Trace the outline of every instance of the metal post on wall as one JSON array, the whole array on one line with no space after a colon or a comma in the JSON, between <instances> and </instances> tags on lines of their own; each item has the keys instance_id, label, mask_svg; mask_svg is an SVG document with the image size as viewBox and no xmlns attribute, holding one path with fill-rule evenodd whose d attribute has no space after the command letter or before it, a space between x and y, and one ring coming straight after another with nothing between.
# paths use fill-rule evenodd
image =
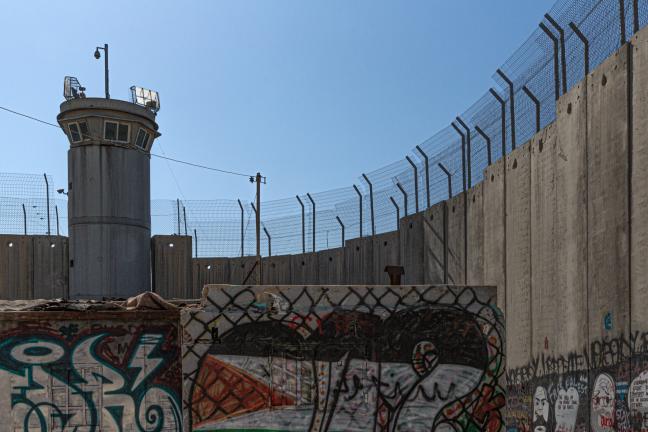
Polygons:
<instances>
[{"instance_id":1,"label":"metal post on wall","mask_svg":"<svg viewBox=\"0 0 648 432\"><path fill-rule=\"evenodd\" d=\"M390 196L389 198L393 205L394 205L396 212L396 230L398 230L400 225L399 223L400 219L400 211L399 207L393 197Z\"/></svg>"},{"instance_id":2,"label":"metal post on wall","mask_svg":"<svg viewBox=\"0 0 648 432\"><path fill-rule=\"evenodd\" d=\"M193 231L194 235L194 239L195 247L194 246L195 252L195 258L198 258L198 244L197 231L195 228Z\"/></svg>"},{"instance_id":3,"label":"metal post on wall","mask_svg":"<svg viewBox=\"0 0 648 432\"><path fill-rule=\"evenodd\" d=\"M576 35L581 41L584 47L584 72L586 76L589 74L589 41L586 36L585 36L574 22L570 22L569 26Z\"/></svg>"},{"instance_id":4,"label":"metal post on wall","mask_svg":"<svg viewBox=\"0 0 648 432\"><path fill-rule=\"evenodd\" d=\"M264 225L263 228L268 240L268 256L272 256L271 249L271 237L268 231Z\"/></svg>"},{"instance_id":5,"label":"metal post on wall","mask_svg":"<svg viewBox=\"0 0 648 432\"><path fill-rule=\"evenodd\" d=\"M540 131L540 121L541 107L539 99L532 93L526 85L525 85L521 88L524 92L534 104L535 108L535 113L536 133Z\"/></svg>"},{"instance_id":6,"label":"metal post on wall","mask_svg":"<svg viewBox=\"0 0 648 432\"><path fill-rule=\"evenodd\" d=\"M488 165L492 165L492 153L491 142L490 138L480 127L476 125L475 129L479 135L480 134L482 137L486 141L487 151L487 161Z\"/></svg>"},{"instance_id":7,"label":"metal post on wall","mask_svg":"<svg viewBox=\"0 0 648 432\"><path fill-rule=\"evenodd\" d=\"M51 230L50 211L50 207L49 188L49 184L46 173L44 176L46 188L46 200L47 222L47 236L51 235Z\"/></svg>"},{"instance_id":8,"label":"metal post on wall","mask_svg":"<svg viewBox=\"0 0 648 432\"><path fill-rule=\"evenodd\" d=\"M362 194L357 186L354 183L353 187L357 194L358 194L359 200L359 237L362 238L363 236L363 206L362 201L363 199Z\"/></svg>"},{"instance_id":9,"label":"metal post on wall","mask_svg":"<svg viewBox=\"0 0 648 432\"><path fill-rule=\"evenodd\" d=\"M307 196L311 202L313 211L312 214L312 251L315 252L316 250L316 206L315 202L311 196L310 193L307 193Z\"/></svg>"},{"instance_id":10,"label":"metal post on wall","mask_svg":"<svg viewBox=\"0 0 648 432\"><path fill-rule=\"evenodd\" d=\"M424 159L425 169L426 191L427 208L429 209L431 207L430 192L429 166L429 159L427 155L421 148L418 144L416 148L421 155L422 155Z\"/></svg>"},{"instance_id":11,"label":"metal post on wall","mask_svg":"<svg viewBox=\"0 0 648 432\"><path fill-rule=\"evenodd\" d=\"M302 238L302 253L305 253L305 207L302 201L298 195L296 195L296 199L297 199L301 207L301 218Z\"/></svg>"},{"instance_id":12,"label":"metal post on wall","mask_svg":"<svg viewBox=\"0 0 648 432\"><path fill-rule=\"evenodd\" d=\"M501 111L501 145L502 159L506 154L506 115L505 102L503 98L492 88L488 90L494 98L499 102Z\"/></svg>"},{"instance_id":13,"label":"metal post on wall","mask_svg":"<svg viewBox=\"0 0 648 432\"><path fill-rule=\"evenodd\" d=\"M456 120L466 131L466 149L467 153L466 157L467 169L467 180L468 188L472 188L471 165L471 134L470 129L464 121L457 115Z\"/></svg>"},{"instance_id":14,"label":"metal post on wall","mask_svg":"<svg viewBox=\"0 0 648 432\"><path fill-rule=\"evenodd\" d=\"M512 145L512 149L516 148L515 118L515 102L514 85L512 81L508 77L501 69L497 69L497 73L507 84L509 88L509 96L510 102L509 106L510 112L511 137Z\"/></svg>"},{"instance_id":15,"label":"metal post on wall","mask_svg":"<svg viewBox=\"0 0 648 432\"><path fill-rule=\"evenodd\" d=\"M557 30L559 34L560 46L561 53L560 55L561 59L562 81L562 94L565 94L567 91L567 75L566 71L567 67L566 62L565 34L564 30L552 16L547 13L545 17L550 24Z\"/></svg>"},{"instance_id":16,"label":"metal post on wall","mask_svg":"<svg viewBox=\"0 0 648 432\"><path fill-rule=\"evenodd\" d=\"M439 168L446 174L448 182L448 199L452 198L452 180L451 178L452 176L450 172L442 163L438 163Z\"/></svg>"},{"instance_id":17,"label":"metal post on wall","mask_svg":"<svg viewBox=\"0 0 648 432\"><path fill-rule=\"evenodd\" d=\"M372 235L375 235L375 229L374 208L373 186L366 175L363 172L362 176L366 182L369 186L370 198L370 207L371 219Z\"/></svg>"},{"instance_id":18,"label":"metal post on wall","mask_svg":"<svg viewBox=\"0 0 648 432\"><path fill-rule=\"evenodd\" d=\"M181 230L180 211L180 201L181 200L177 199L177 235L181 235Z\"/></svg>"},{"instance_id":19,"label":"metal post on wall","mask_svg":"<svg viewBox=\"0 0 648 432\"><path fill-rule=\"evenodd\" d=\"M185 236L189 235L188 234L187 225L186 213L186 209L184 205L182 206L183 212L183 218L184 222Z\"/></svg>"},{"instance_id":20,"label":"metal post on wall","mask_svg":"<svg viewBox=\"0 0 648 432\"><path fill-rule=\"evenodd\" d=\"M639 0L633 0L633 33L637 33L639 30L639 14L638 7L639 9L638 1Z\"/></svg>"},{"instance_id":21,"label":"metal post on wall","mask_svg":"<svg viewBox=\"0 0 648 432\"><path fill-rule=\"evenodd\" d=\"M399 189L403 196L404 208L405 216L408 216L408 195L404 188L403 187L399 182L396 182L396 185L398 189Z\"/></svg>"},{"instance_id":22,"label":"metal post on wall","mask_svg":"<svg viewBox=\"0 0 648 432\"><path fill-rule=\"evenodd\" d=\"M341 239L342 241L341 246L344 247L345 243L345 227L342 221L339 217L340 216L336 216L336 218L341 228Z\"/></svg>"},{"instance_id":23,"label":"metal post on wall","mask_svg":"<svg viewBox=\"0 0 648 432\"><path fill-rule=\"evenodd\" d=\"M24 235L27 235L27 218L26 209L24 203L22 205L23 215L24 233Z\"/></svg>"},{"instance_id":24,"label":"metal post on wall","mask_svg":"<svg viewBox=\"0 0 648 432\"><path fill-rule=\"evenodd\" d=\"M58 207L59 206L55 205L56 227L57 229L57 236L60 236L60 231L59 216Z\"/></svg>"},{"instance_id":25,"label":"metal post on wall","mask_svg":"<svg viewBox=\"0 0 648 432\"><path fill-rule=\"evenodd\" d=\"M452 125L452 126L455 130L461 137L462 171L462 177L463 191L466 191L466 166L465 143L465 136L463 132L458 128L454 122L450 124Z\"/></svg>"},{"instance_id":26,"label":"metal post on wall","mask_svg":"<svg viewBox=\"0 0 648 432\"><path fill-rule=\"evenodd\" d=\"M626 42L626 33L625 12L625 4L624 0L619 0L619 11L620 27L621 39L620 37L621 46L623 46Z\"/></svg>"},{"instance_id":27,"label":"metal post on wall","mask_svg":"<svg viewBox=\"0 0 648 432\"><path fill-rule=\"evenodd\" d=\"M245 256L244 255L244 208L240 200L241 199L237 199L241 212L241 219L240 230L241 250L241 257Z\"/></svg>"},{"instance_id":28,"label":"metal post on wall","mask_svg":"<svg viewBox=\"0 0 648 432\"><path fill-rule=\"evenodd\" d=\"M558 39L549 29L545 24L541 22L539 26L548 37L552 40L554 53L553 57L554 65L554 84L555 100L558 101L560 94L560 85L559 62L558 58L559 44Z\"/></svg>"},{"instance_id":29,"label":"metal post on wall","mask_svg":"<svg viewBox=\"0 0 648 432\"><path fill-rule=\"evenodd\" d=\"M416 165L409 156L406 156L406 159L412 167L413 169L414 178L415 196L415 210L417 214L419 211L419 205L418 201L419 201L418 179L418 170Z\"/></svg>"}]
</instances>

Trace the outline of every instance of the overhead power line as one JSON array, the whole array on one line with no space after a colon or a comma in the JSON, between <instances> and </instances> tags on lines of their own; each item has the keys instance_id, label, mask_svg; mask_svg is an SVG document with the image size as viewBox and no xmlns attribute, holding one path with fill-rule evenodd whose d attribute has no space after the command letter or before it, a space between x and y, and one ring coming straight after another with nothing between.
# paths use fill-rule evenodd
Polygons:
<instances>
[{"instance_id":1,"label":"overhead power line","mask_svg":"<svg viewBox=\"0 0 648 432\"><path fill-rule=\"evenodd\" d=\"M150 152L151 156L181 164L194 167L221 173L226 174L247 177L247 178L254 177L254 174L247 174L208 166L194 163L162 155L157 154ZM26 114L1 106L0 109L15 115L23 117L46 125L54 127L58 129L63 129L58 125ZM102 139L97 137L91 137L97 139Z\"/></svg>"}]
</instances>

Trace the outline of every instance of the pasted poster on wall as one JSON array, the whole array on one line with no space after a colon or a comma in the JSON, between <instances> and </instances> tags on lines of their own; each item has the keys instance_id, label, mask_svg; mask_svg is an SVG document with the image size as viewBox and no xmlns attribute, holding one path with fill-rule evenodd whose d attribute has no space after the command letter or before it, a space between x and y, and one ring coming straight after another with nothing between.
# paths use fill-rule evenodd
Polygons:
<instances>
[{"instance_id":1,"label":"pasted poster on wall","mask_svg":"<svg viewBox=\"0 0 648 432\"><path fill-rule=\"evenodd\" d=\"M106 320L71 320L51 321L46 317L39 319L21 319L20 324L10 321L0 322L0 430L15 432L73 431L77 432L182 431L182 421L180 404L181 370L177 323L168 321Z\"/></svg>"},{"instance_id":2,"label":"pasted poster on wall","mask_svg":"<svg viewBox=\"0 0 648 432\"><path fill-rule=\"evenodd\" d=\"M504 429L502 412L506 401L500 381L503 374L503 335L502 317L489 300L495 295L490 289L434 287L287 287L282 289L222 287L208 292L205 310L183 314L183 357L186 431L422 431L499 431Z\"/></svg>"}]
</instances>

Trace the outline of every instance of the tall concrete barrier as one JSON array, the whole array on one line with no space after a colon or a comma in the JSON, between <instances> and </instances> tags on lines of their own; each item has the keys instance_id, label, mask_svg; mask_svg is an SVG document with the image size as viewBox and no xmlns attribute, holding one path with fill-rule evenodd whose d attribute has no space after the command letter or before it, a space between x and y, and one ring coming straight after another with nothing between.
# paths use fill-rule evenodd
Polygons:
<instances>
[{"instance_id":1,"label":"tall concrete barrier","mask_svg":"<svg viewBox=\"0 0 648 432\"><path fill-rule=\"evenodd\" d=\"M468 190L466 204L466 240L467 244L466 269L466 285L480 285L484 283L484 216L483 193L483 184L481 182Z\"/></svg>"},{"instance_id":2,"label":"tall concrete barrier","mask_svg":"<svg viewBox=\"0 0 648 432\"><path fill-rule=\"evenodd\" d=\"M530 162L530 145L528 143L509 153L506 158L506 248L506 312L508 316L507 337L507 367L515 367L525 365L530 358L532 342L531 319L531 236L530 223L531 219Z\"/></svg>"},{"instance_id":3,"label":"tall concrete barrier","mask_svg":"<svg viewBox=\"0 0 648 432\"><path fill-rule=\"evenodd\" d=\"M0 308L0 419L2 431L175 431L182 432L181 405L182 368L180 350L179 313L173 310L155 311L140 310L126 312L111 304L90 305L76 304L77 308L87 307L87 311L29 312L12 309L12 305L2 301ZM26 308L34 303L22 303Z\"/></svg>"},{"instance_id":4,"label":"tall concrete barrier","mask_svg":"<svg viewBox=\"0 0 648 432\"><path fill-rule=\"evenodd\" d=\"M415 214L401 218L399 225L400 239L400 254L401 264L404 268L404 274L402 280L402 284L416 284L421 282L424 278L425 267L424 262L425 237L424 232L424 213L417 213Z\"/></svg>"},{"instance_id":5,"label":"tall concrete barrier","mask_svg":"<svg viewBox=\"0 0 648 432\"><path fill-rule=\"evenodd\" d=\"M26 299L33 298L33 243L30 236L10 235L0 235L0 299Z\"/></svg>"},{"instance_id":6,"label":"tall concrete barrier","mask_svg":"<svg viewBox=\"0 0 648 432\"><path fill-rule=\"evenodd\" d=\"M183 411L186 430L366 431L371 430L415 431L447 430L504 432L504 342L503 315L494 307L496 289L481 287L413 286L364 286L261 286L257 287L213 286L206 291L205 309L184 309L181 316L183 340ZM400 395L424 395L415 398Z\"/></svg>"},{"instance_id":7,"label":"tall concrete barrier","mask_svg":"<svg viewBox=\"0 0 648 432\"><path fill-rule=\"evenodd\" d=\"M401 265L400 256L400 244L398 231L394 231L374 236L372 237L373 241L373 279L375 284L390 284L389 276L385 271L386 266L397 266Z\"/></svg>"},{"instance_id":8,"label":"tall concrete barrier","mask_svg":"<svg viewBox=\"0 0 648 432\"><path fill-rule=\"evenodd\" d=\"M285 255L281 256L264 257L262 260L263 270L262 278L263 276L263 284L292 284L291 275L292 272L291 267L291 255Z\"/></svg>"},{"instance_id":9,"label":"tall concrete barrier","mask_svg":"<svg viewBox=\"0 0 648 432\"><path fill-rule=\"evenodd\" d=\"M465 225L466 221L466 193L462 192L447 201L446 213L447 215L447 242L446 240L447 255L448 283L452 285L464 285L466 281L466 229Z\"/></svg>"},{"instance_id":10,"label":"tall concrete barrier","mask_svg":"<svg viewBox=\"0 0 648 432\"><path fill-rule=\"evenodd\" d=\"M68 256L68 238L60 236L32 236L33 250L33 298L42 298L46 299L59 298L68 298L69 267Z\"/></svg>"},{"instance_id":11,"label":"tall concrete barrier","mask_svg":"<svg viewBox=\"0 0 648 432\"><path fill-rule=\"evenodd\" d=\"M318 252L317 254L318 266L318 272L319 284L324 285L331 285L342 284L346 282L345 259L345 248L337 248Z\"/></svg>"},{"instance_id":12,"label":"tall concrete barrier","mask_svg":"<svg viewBox=\"0 0 648 432\"><path fill-rule=\"evenodd\" d=\"M236 285L245 283L248 284L257 284L257 271L255 266L256 262L256 257L250 256L244 257L230 258L229 264L230 270L229 272L230 276L230 284Z\"/></svg>"},{"instance_id":13,"label":"tall concrete barrier","mask_svg":"<svg viewBox=\"0 0 648 432\"><path fill-rule=\"evenodd\" d=\"M506 219L505 214L506 210L505 197L505 160L501 159L485 169L483 185L484 245L484 284L497 286L498 292L498 307L506 311Z\"/></svg>"},{"instance_id":14,"label":"tall concrete barrier","mask_svg":"<svg viewBox=\"0 0 648 432\"><path fill-rule=\"evenodd\" d=\"M295 285L306 285L319 283L319 268L318 253L304 253L306 254L292 255L291 258L291 283Z\"/></svg>"},{"instance_id":15,"label":"tall concrete barrier","mask_svg":"<svg viewBox=\"0 0 648 432\"><path fill-rule=\"evenodd\" d=\"M153 281L153 290L164 298L190 298L192 293L192 236L160 235L152 237Z\"/></svg>"},{"instance_id":16,"label":"tall concrete barrier","mask_svg":"<svg viewBox=\"0 0 648 432\"><path fill-rule=\"evenodd\" d=\"M230 284L230 267L229 258L192 258L192 290L189 298L195 299L201 297L203 286L210 284Z\"/></svg>"},{"instance_id":17,"label":"tall concrete barrier","mask_svg":"<svg viewBox=\"0 0 648 432\"><path fill-rule=\"evenodd\" d=\"M423 276L422 283L429 284L442 284L447 283L446 270L447 259L446 250L446 202L442 201L434 205L425 211L423 215L422 221L424 245L423 246Z\"/></svg>"},{"instance_id":18,"label":"tall concrete barrier","mask_svg":"<svg viewBox=\"0 0 648 432\"><path fill-rule=\"evenodd\" d=\"M374 274L373 267L373 241L371 237L365 237L363 238L358 238L346 241L344 256L345 262L345 284L358 284L373 283Z\"/></svg>"}]
</instances>

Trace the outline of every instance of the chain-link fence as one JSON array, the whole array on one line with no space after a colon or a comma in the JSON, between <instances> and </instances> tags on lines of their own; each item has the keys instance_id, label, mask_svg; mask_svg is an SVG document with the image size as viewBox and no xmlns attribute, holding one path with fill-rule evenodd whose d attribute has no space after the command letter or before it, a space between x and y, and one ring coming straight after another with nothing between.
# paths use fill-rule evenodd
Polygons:
<instances>
[{"instance_id":1,"label":"chain-link fence","mask_svg":"<svg viewBox=\"0 0 648 432\"><path fill-rule=\"evenodd\" d=\"M262 203L262 255L291 254L338 247L347 239L395 230L398 218L448 198L449 187L454 195L479 182L486 166L527 141L539 130L555 120L555 100L580 81L648 22L648 0L559 0L541 20L538 27L493 75L494 85L452 123L415 148L402 160L359 176L357 182L349 187ZM152 204L152 225L154 233L194 235L198 256L229 256L252 255L256 252L254 203L231 200L194 200L190 201L154 200ZM0 207L0 231L21 232L21 205L27 196L36 201L27 216L28 233L44 232L43 203L45 194L35 177L25 183L12 175L2 175L0 179L0 197L8 204ZM15 189L11 185L17 183L21 186Z\"/></svg>"}]
</instances>

